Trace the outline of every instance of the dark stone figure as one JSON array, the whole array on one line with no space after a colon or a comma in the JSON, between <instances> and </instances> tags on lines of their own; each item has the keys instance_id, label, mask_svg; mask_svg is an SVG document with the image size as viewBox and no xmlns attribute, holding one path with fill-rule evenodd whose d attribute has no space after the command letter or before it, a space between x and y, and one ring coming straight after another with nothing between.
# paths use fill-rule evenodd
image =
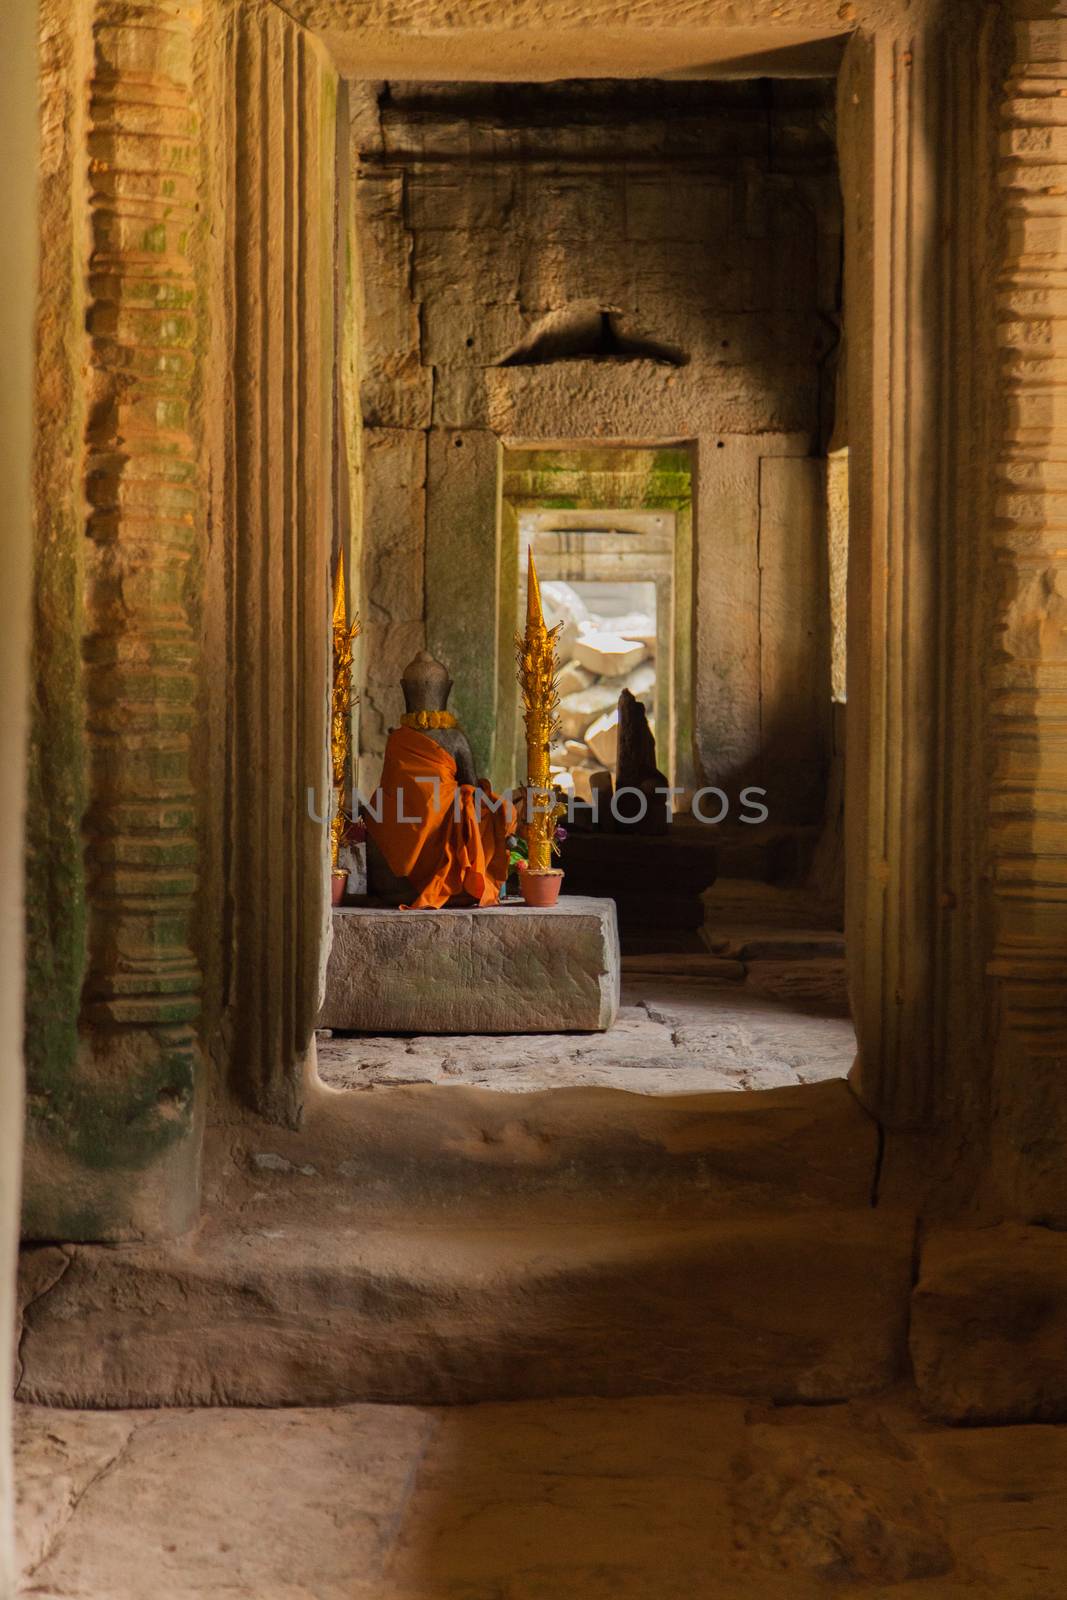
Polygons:
<instances>
[{"instance_id":1,"label":"dark stone figure","mask_svg":"<svg viewBox=\"0 0 1067 1600\"><path fill-rule=\"evenodd\" d=\"M639 819L640 803L632 793L616 799L620 830L650 835L663 835L667 830L670 816L669 796L665 793L669 779L657 768L655 740L647 719L645 707L628 689L623 689L618 700L619 715L615 794L625 789L638 790L646 797L647 809Z\"/></svg>"}]
</instances>

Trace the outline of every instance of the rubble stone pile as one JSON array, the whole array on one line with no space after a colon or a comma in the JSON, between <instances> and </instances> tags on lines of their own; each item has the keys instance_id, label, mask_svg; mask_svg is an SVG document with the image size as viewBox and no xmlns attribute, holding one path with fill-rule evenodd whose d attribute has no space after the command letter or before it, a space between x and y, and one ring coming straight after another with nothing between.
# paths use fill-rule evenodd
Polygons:
<instances>
[{"instance_id":1,"label":"rubble stone pile","mask_svg":"<svg viewBox=\"0 0 1067 1600\"><path fill-rule=\"evenodd\" d=\"M605 607L621 586L604 585L605 611L595 610L570 583L556 580L541 582L543 610L549 626L562 625L558 641L561 740L551 750L553 782L579 799L590 801L592 774L606 769L614 772L618 745L618 698L624 687L644 703L654 726L656 690L656 620L649 612L636 610L610 615Z\"/></svg>"}]
</instances>

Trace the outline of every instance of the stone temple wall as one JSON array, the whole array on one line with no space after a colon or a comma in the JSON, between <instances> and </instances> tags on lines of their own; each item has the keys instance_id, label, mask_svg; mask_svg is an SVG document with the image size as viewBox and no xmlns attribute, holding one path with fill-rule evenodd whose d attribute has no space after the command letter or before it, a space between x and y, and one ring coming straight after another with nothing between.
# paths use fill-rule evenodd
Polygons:
<instances>
[{"instance_id":1,"label":"stone temple wall","mask_svg":"<svg viewBox=\"0 0 1067 1600\"><path fill-rule=\"evenodd\" d=\"M697 630L678 645L694 655L697 767L706 778L735 786L760 779L762 728L792 714L775 696L807 671L828 675L822 630L801 647L812 659L798 665L774 584L761 593L760 530L782 557L782 586L820 585L821 481L813 466L829 427L837 344L841 248L832 84L755 81L740 83L568 83L536 86L352 84L355 212L361 266L360 395L365 434L364 611L361 780L374 784L387 730L401 710L397 679L416 647L458 650L450 615L462 607L467 626L462 659L452 659L456 709L471 729L481 765L491 767L497 714L497 590L515 580L498 570L500 444L694 441L700 487L696 512Z\"/></svg>"},{"instance_id":2,"label":"stone temple wall","mask_svg":"<svg viewBox=\"0 0 1067 1600\"><path fill-rule=\"evenodd\" d=\"M275 560L271 515L319 530L331 523L317 490L294 518L293 497L316 453L277 449L278 377L332 378L332 345L301 333L306 287L280 250L270 294L244 294L246 349L270 358L262 385L250 360L237 373L256 430L233 440L232 296L263 185L221 178L257 149L283 200L254 238L271 246L291 201L312 218L331 214L298 85L382 67L380 25L411 52L396 71L503 76L535 56L539 73L645 71L657 59L706 70L705 25L733 22L731 0L669 0L634 11L617 0L529 0L446 8L430 0L292 0L287 10L316 28L314 49L268 0L85 0L42 5L42 318L38 364L36 695L29 814L30 1141L26 1188L37 1236L101 1238L173 1230L195 1211L197 1116L214 1060L246 1098L288 1116L296 1094L247 1092L266 1065L291 1082L319 944L317 895L283 918L246 896L240 961L225 912L250 874L230 824L236 771L263 782L273 883L288 883L306 813L289 805L305 760L264 760L262 732L314 726L279 694L234 693L231 667L262 617L271 645L290 636L271 619L329 611L325 550ZM848 824L850 973L861 1050L854 1085L891 1136L937 1127L950 1160L969 1160L984 1184L994 1121L998 1183L1018 1215L1063 1220L1062 754L1061 317L1063 0L977 8L892 0L759 0L764 46L795 24L851 30L839 87L848 287L848 394L850 463ZM610 89L571 88L573 113L536 119L531 91L388 90L353 86L360 252L360 409L367 423L363 738L373 757L397 703L389 697L406 656L462 613L470 634L457 707L490 726L497 663L499 463L505 445L684 444L697 464L696 741L704 777L730 785L759 759L766 693L766 602L788 607L797 582L767 593L770 543L787 555L818 496L839 256L838 195L825 102L808 87L671 85L672 114L607 117ZM626 360L513 361L605 333L589 311L609 312ZM234 498L252 442L284 492ZM227 1028L240 1009L269 1017L252 1071L245 1032ZM158 105L177 134L161 149L140 131ZM233 594L248 598L248 632L235 639ZM263 651L271 686L296 677ZM708 98L702 115L679 115L687 96Z\"/></svg>"}]
</instances>

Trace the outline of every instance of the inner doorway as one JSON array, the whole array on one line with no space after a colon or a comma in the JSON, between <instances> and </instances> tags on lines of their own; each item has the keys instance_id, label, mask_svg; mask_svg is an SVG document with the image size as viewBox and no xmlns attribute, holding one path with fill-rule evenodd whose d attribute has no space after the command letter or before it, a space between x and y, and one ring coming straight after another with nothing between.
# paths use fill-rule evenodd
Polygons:
<instances>
[{"instance_id":1,"label":"inner doorway","mask_svg":"<svg viewBox=\"0 0 1067 1600\"><path fill-rule=\"evenodd\" d=\"M525 758L517 707L513 652L507 648L525 614L527 555L533 549L548 625L559 625L560 727L553 754L553 775L566 796L589 803L592 772L616 767L619 693L627 687L645 706L655 734L659 763L669 782L682 788L693 779L693 533L692 449L683 443L653 447L505 449L502 456L497 711L501 760L496 776L502 787L521 780Z\"/></svg>"},{"instance_id":2,"label":"inner doorway","mask_svg":"<svg viewBox=\"0 0 1067 1600\"><path fill-rule=\"evenodd\" d=\"M446 662L455 681L453 702L482 772L502 791L522 776L522 741L513 666L526 549L532 546L552 605L642 653L630 663L648 699L661 771L679 793L669 838L643 842L639 875L618 860L619 838L568 839L567 886L619 899L622 880L637 885L635 920L624 934L632 1003L624 1024L603 1039L553 1044L557 1075L533 1040L321 1041L320 1066L328 1081L353 1087L428 1073L431 1081L480 1081L499 1068L502 1088L562 1082L581 1083L593 1060L636 1074L642 1053L664 1069L624 1083L653 1093L722 1085L715 1062L729 1060L727 1012L746 1039L764 1036L751 1011L788 1005L806 1039L780 1073L827 1056L811 1043L807 1020L820 1009L842 1027L833 1072L851 1064L838 888L824 894L821 863L840 856L831 705L825 460L831 433L847 441L834 381L841 315L841 218L830 81L743 83L351 84L355 215L362 299L359 343L364 512L359 559L367 620L362 643L360 787L367 788L399 712L399 672L420 645ZM611 770L610 705L586 721L578 704L554 751L561 788L588 783L594 755ZM607 689L612 675L576 653L574 694ZM769 1086L766 1076L727 1072L735 1087ZM662 910L677 886L688 921ZM647 990L667 982L681 1010ZM759 792L766 808L744 807L745 792Z\"/></svg>"}]
</instances>

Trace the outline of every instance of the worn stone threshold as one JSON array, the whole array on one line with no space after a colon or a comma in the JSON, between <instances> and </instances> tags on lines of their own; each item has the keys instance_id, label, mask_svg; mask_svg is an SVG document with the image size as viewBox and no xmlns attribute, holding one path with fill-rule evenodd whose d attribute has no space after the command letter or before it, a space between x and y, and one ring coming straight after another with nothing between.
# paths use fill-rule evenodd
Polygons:
<instances>
[{"instance_id":1,"label":"worn stone threshold","mask_svg":"<svg viewBox=\"0 0 1067 1600\"><path fill-rule=\"evenodd\" d=\"M367 1400L433 1404L590 1394L733 1393L777 1401L827 1402L882 1390L904 1371L915 1230L911 1213L871 1208L878 1144L876 1128L842 1080L786 1090L647 1098L603 1089L505 1095L475 1089L420 1086L354 1095L311 1084L302 1127L288 1130L255 1123L211 1130L204 1218L194 1234L175 1242L43 1247L24 1256L20 1398L60 1406L297 1405Z\"/></svg>"},{"instance_id":2,"label":"worn stone threshold","mask_svg":"<svg viewBox=\"0 0 1067 1600\"><path fill-rule=\"evenodd\" d=\"M762 1091L646 1096L592 1086L506 1094L468 1085L419 1084L381 1087L362 1093L329 1089L314 1078L309 1084L299 1129L255 1124L212 1131L206 1156L205 1204L230 1215L247 1203L260 1211L296 1198L309 1218L320 1207L356 1207L363 1216L393 1217L407 1206L432 1206L475 1218L491 1202L494 1217L513 1204L518 1216L532 1199L540 1214L633 1216L664 1214L689 1219L822 1206L860 1210L871 1202L880 1148L877 1127L843 1079Z\"/></svg>"},{"instance_id":3,"label":"worn stone threshold","mask_svg":"<svg viewBox=\"0 0 1067 1600\"><path fill-rule=\"evenodd\" d=\"M678 1219L540 1221L441 1220L428 1213L382 1227L342 1217L310 1226L295 1212L266 1226L214 1217L194 1237L172 1246L72 1246L45 1263L50 1285L26 1306L20 1349L19 1399L62 1406L295 1405L367 1400L430 1404L560 1396L721 1392L781 1401L827 1402L884 1389L904 1372L913 1247L912 1219L869 1209L847 1212L823 1209L695 1222Z\"/></svg>"}]
</instances>

